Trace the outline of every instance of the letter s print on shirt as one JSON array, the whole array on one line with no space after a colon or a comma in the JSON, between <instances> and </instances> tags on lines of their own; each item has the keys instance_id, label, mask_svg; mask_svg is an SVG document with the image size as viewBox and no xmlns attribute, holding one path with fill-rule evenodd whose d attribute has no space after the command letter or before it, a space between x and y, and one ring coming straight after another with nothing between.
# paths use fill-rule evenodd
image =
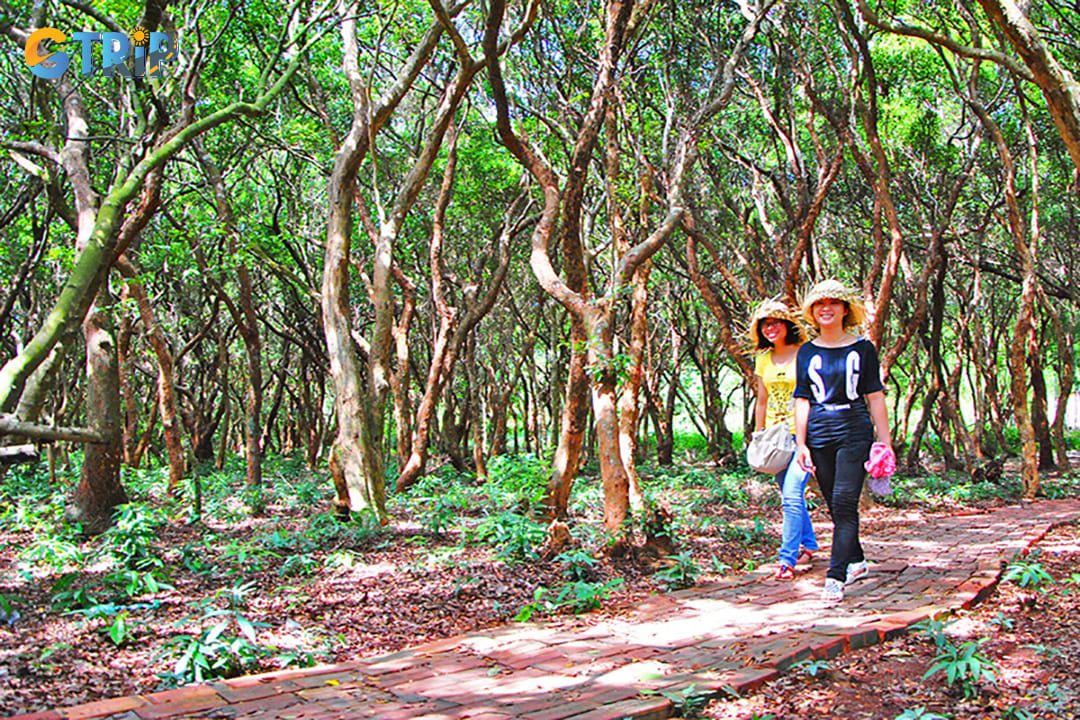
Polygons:
<instances>
[{"instance_id":1,"label":"letter s print on shirt","mask_svg":"<svg viewBox=\"0 0 1080 720\"><path fill-rule=\"evenodd\" d=\"M815 354L809 360L807 373L811 384L811 389L817 402L821 404L825 402L827 397L827 390L825 386L824 381L820 374L823 363L822 356Z\"/></svg>"}]
</instances>

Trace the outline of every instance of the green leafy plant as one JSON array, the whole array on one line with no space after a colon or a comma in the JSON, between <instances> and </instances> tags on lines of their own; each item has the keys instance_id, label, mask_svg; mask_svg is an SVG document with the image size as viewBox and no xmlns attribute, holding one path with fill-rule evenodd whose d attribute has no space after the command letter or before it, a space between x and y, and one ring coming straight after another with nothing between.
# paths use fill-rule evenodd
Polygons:
<instances>
[{"instance_id":1,"label":"green leafy plant","mask_svg":"<svg viewBox=\"0 0 1080 720\"><path fill-rule=\"evenodd\" d=\"M555 561L563 565L562 574L568 579L578 581L591 581L595 579L598 561L592 554L581 548L575 548L564 552L555 557Z\"/></svg>"},{"instance_id":2,"label":"green leafy plant","mask_svg":"<svg viewBox=\"0 0 1080 720\"><path fill-rule=\"evenodd\" d=\"M233 574L237 572L260 572L266 568L266 559L280 557L279 554L267 548L260 543L233 538L219 550L222 559L230 562L234 567L226 570L226 574Z\"/></svg>"},{"instance_id":3,"label":"green leafy plant","mask_svg":"<svg viewBox=\"0 0 1080 720\"><path fill-rule=\"evenodd\" d=\"M811 658L794 663L791 667L794 669L800 669L810 676L816 678L819 673L823 673L831 670L831 664L826 660L818 658Z\"/></svg>"},{"instance_id":4,"label":"green leafy plant","mask_svg":"<svg viewBox=\"0 0 1080 720\"><path fill-rule=\"evenodd\" d=\"M256 592L257 586L254 581L247 581L249 582L237 583L227 588L222 588L217 591L215 595L216 598L224 599L231 610L236 610L247 606L248 598Z\"/></svg>"},{"instance_id":5,"label":"green leafy plant","mask_svg":"<svg viewBox=\"0 0 1080 720\"><path fill-rule=\"evenodd\" d=\"M164 564L156 545L159 529L166 521L161 510L148 508L136 503L129 503L120 506L115 510L114 523L100 537L100 552L110 555L121 567L133 570L156 570L162 568Z\"/></svg>"},{"instance_id":6,"label":"green leafy plant","mask_svg":"<svg viewBox=\"0 0 1080 720\"><path fill-rule=\"evenodd\" d=\"M472 529L471 535L475 540L488 542L495 548L498 558L510 560L524 560L536 556L536 547L544 541L545 531L538 523L527 516L512 512L504 512L489 516Z\"/></svg>"},{"instance_id":7,"label":"green leafy plant","mask_svg":"<svg viewBox=\"0 0 1080 720\"><path fill-rule=\"evenodd\" d=\"M548 472L547 466L537 456L529 454L512 455L506 454L494 457L488 465L489 479L484 488L494 497L502 496L505 501L523 500L529 502L538 502L545 492Z\"/></svg>"},{"instance_id":8,"label":"green leafy plant","mask_svg":"<svg viewBox=\"0 0 1080 720\"><path fill-rule=\"evenodd\" d=\"M698 690L695 684L691 684L679 690L649 690L644 692L648 694L658 694L671 701L676 717L687 718L698 718L710 699L710 692L702 690Z\"/></svg>"},{"instance_id":9,"label":"green leafy plant","mask_svg":"<svg viewBox=\"0 0 1080 720\"><path fill-rule=\"evenodd\" d=\"M291 577L309 575L316 571L319 567L320 563L318 559L312 555L307 553L303 553L288 556L278 570L278 574L284 577Z\"/></svg>"},{"instance_id":10,"label":"green leafy plant","mask_svg":"<svg viewBox=\"0 0 1080 720\"><path fill-rule=\"evenodd\" d=\"M197 635L183 634L174 637L166 642L166 652L176 658L172 671L161 676L167 685L176 685L205 681L210 679L233 677L258 670L263 657L273 653L257 645L256 628L266 624L253 622L232 610L214 610L207 611L200 619L203 629Z\"/></svg>"},{"instance_id":11,"label":"green leafy plant","mask_svg":"<svg viewBox=\"0 0 1080 720\"><path fill-rule=\"evenodd\" d=\"M709 560L709 569L713 572L717 574L723 575L729 572L733 569L731 565L723 561L723 560L718 554L714 553Z\"/></svg>"},{"instance_id":12,"label":"green leafy plant","mask_svg":"<svg viewBox=\"0 0 1080 720\"><path fill-rule=\"evenodd\" d=\"M154 594L167 589L173 589L173 586L161 580L155 573L150 571L140 572L136 570L126 569L116 571L103 577L105 585L115 590L117 594L130 598L134 598L149 594Z\"/></svg>"},{"instance_id":13,"label":"green leafy plant","mask_svg":"<svg viewBox=\"0 0 1080 720\"><path fill-rule=\"evenodd\" d=\"M118 614L111 625L108 626L107 635L115 645L119 647L129 639L130 635L130 628L127 619L128 613L125 611Z\"/></svg>"},{"instance_id":14,"label":"green leafy plant","mask_svg":"<svg viewBox=\"0 0 1080 720\"><path fill-rule=\"evenodd\" d=\"M30 544L19 556L26 561L58 569L83 564L86 554L74 543L62 536L55 536L50 534Z\"/></svg>"},{"instance_id":15,"label":"green leafy plant","mask_svg":"<svg viewBox=\"0 0 1080 720\"><path fill-rule=\"evenodd\" d=\"M528 621L538 613L549 613L568 608L576 614L590 611L601 607L604 600L625 582L620 577L603 583L577 581L564 586L556 593L543 586L536 588L533 601L521 608L514 618L517 621Z\"/></svg>"},{"instance_id":16,"label":"green leafy plant","mask_svg":"<svg viewBox=\"0 0 1080 720\"><path fill-rule=\"evenodd\" d=\"M0 593L0 621L12 626L19 619L19 613L14 607L14 603L13 599L8 597Z\"/></svg>"},{"instance_id":17,"label":"green leafy plant","mask_svg":"<svg viewBox=\"0 0 1080 720\"><path fill-rule=\"evenodd\" d=\"M996 683L998 672L992 660L980 653L980 648L985 639L965 642L958 647L948 643L933 660L930 668L924 675L924 679L940 674L944 675L948 686L960 685L965 697L975 697L978 693L978 685L983 682Z\"/></svg>"},{"instance_id":18,"label":"green leafy plant","mask_svg":"<svg viewBox=\"0 0 1080 720\"><path fill-rule=\"evenodd\" d=\"M653 575L657 580L667 591L691 587L696 583L700 570L689 551L684 551L668 557L668 566Z\"/></svg>"},{"instance_id":19,"label":"green leafy plant","mask_svg":"<svg viewBox=\"0 0 1080 720\"><path fill-rule=\"evenodd\" d=\"M557 606L569 608L576 614L598 609L602 606L602 601L623 584L623 578L617 578L603 583L577 581L563 587L558 594L555 602Z\"/></svg>"},{"instance_id":20,"label":"green leafy plant","mask_svg":"<svg viewBox=\"0 0 1080 720\"><path fill-rule=\"evenodd\" d=\"M1045 659L1050 659L1055 657L1062 656L1065 654L1062 650L1042 644L1027 644L1022 647L1024 647L1032 650L1041 657Z\"/></svg>"},{"instance_id":21,"label":"green leafy plant","mask_svg":"<svg viewBox=\"0 0 1080 720\"><path fill-rule=\"evenodd\" d=\"M1011 630L1015 625L1015 621L1001 612L999 612L987 622L995 626L1000 630Z\"/></svg>"},{"instance_id":22,"label":"green leafy plant","mask_svg":"<svg viewBox=\"0 0 1080 720\"><path fill-rule=\"evenodd\" d=\"M96 589L90 585L76 584L81 577L79 573L65 573L54 582L51 591L51 602L58 610L65 611L94 607L100 604L99 598L101 594L100 589Z\"/></svg>"},{"instance_id":23,"label":"green leafy plant","mask_svg":"<svg viewBox=\"0 0 1080 720\"><path fill-rule=\"evenodd\" d=\"M1013 583L1024 589L1045 593L1049 591L1049 585L1054 583L1053 577L1045 570L1041 564L1033 559L1025 559L1017 558L1007 567L1002 577L1004 581Z\"/></svg>"},{"instance_id":24,"label":"green leafy plant","mask_svg":"<svg viewBox=\"0 0 1080 720\"><path fill-rule=\"evenodd\" d=\"M905 710L900 714L896 716L894 720L946 720L945 716L940 715L932 712L923 707L911 708Z\"/></svg>"},{"instance_id":25,"label":"green leafy plant","mask_svg":"<svg viewBox=\"0 0 1080 720\"><path fill-rule=\"evenodd\" d=\"M435 496L430 502L422 517L424 527L435 535L442 535L455 524L457 517L457 512L455 504L445 496Z\"/></svg>"},{"instance_id":26,"label":"green leafy plant","mask_svg":"<svg viewBox=\"0 0 1080 720\"><path fill-rule=\"evenodd\" d=\"M949 645L951 641L945 631L955 620L944 621L932 618L928 618L912 625L911 629L924 638L933 642L937 648L941 649Z\"/></svg>"}]
</instances>

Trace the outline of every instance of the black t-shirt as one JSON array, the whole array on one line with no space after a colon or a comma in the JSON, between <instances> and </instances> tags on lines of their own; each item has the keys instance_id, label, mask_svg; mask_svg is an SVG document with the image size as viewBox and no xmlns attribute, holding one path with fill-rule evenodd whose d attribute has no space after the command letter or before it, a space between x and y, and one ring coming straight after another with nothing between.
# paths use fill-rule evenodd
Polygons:
<instances>
[{"instance_id":1,"label":"black t-shirt","mask_svg":"<svg viewBox=\"0 0 1080 720\"><path fill-rule=\"evenodd\" d=\"M809 447L820 447L847 440L873 440L874 431L865 396L870 393L883 390L880 375L879 359L875 346L868 340L861 338L844 347L827 348L817 345L812 341L801 345L797 355L796 386L793 397L808 399L810 404L806 441Z\"/></svg>"}]
</instances>

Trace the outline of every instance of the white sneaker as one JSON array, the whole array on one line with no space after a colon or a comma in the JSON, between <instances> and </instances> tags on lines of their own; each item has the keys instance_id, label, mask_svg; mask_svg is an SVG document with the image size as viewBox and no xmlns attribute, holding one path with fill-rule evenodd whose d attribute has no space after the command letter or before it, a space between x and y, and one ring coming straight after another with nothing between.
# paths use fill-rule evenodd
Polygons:
<instances>
[{"instance_id":1,"label":"white sneaker","mask_svg":"<svg viewBox=\"0 0 1080 720\"><path fill-rule=\"evenodd\" d=\"M844 596L844 584L839 580L832 578L826 578L824 589L822 595L822 600L827 603L837 603L843 600Z\"/></svg>"},{"instance_id":2,"label":"white sneaker","mask_svg":"<svg viewBox=\"0 0 1080 720\"><path fill-rule=\"evenodd\" d=\"M847 565L847 572L845 584L850 584L856 581L864 578L868 575L869 571L868 563L865 560Z\"/></svg>"}]
</instances>

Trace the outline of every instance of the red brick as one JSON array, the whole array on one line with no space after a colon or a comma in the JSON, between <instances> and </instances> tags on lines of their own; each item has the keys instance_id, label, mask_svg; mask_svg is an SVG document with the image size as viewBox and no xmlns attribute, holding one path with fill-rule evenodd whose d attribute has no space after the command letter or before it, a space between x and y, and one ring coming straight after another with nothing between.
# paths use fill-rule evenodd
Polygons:
<instances>
[{"instance_id":1,"label":"red brick","mask_svg":"<svg viewBox=\"0 0 1080 720\"><path fill-rule=\"evenodd\" d=\"M195 695L177 698L175 702L167 702L134 708L135 714L142 718L150 719L164 718L201 712L228 705L227 700L214 693L210 695Z\"/></svg>"},{"instance_id":2,"label":"red brick","mask_svg":"<svg viewBox=\"0 0 1080 720\"><path fill-rule=\"evenodd\" d=\"M129 711L146 704L146 700L137 696L131 696L97 701L63 709L59 711L66 720L86 720L91 718L106 717L113 714Z\"/></svg>"},{"instance_id":3,"label":"red brick","mask_svg":"<svg viewBox=\"0 0 1080 720\"><path fill-rule=\"evenodd\" d=\"M300 689L300 686L292 682L273 682L245 685L234 687L224 682L222 683L215 683L211 685L217 693L231 703L235 703L258 699L274 695L293 692Z\"/></svg>"},{"instance_id":4,"label":"red brick","mask_svg":"<svg viewBox=\"0 0 1080 720\"><path fill-rule=\"evenodd\" d=\"M10 716L5 720L63 720L63 717L56 710L49 710L45 711L40 711L28 714L23 714L15 716Z\"/></svg>"},{"instance_id":5,"label":"red brick","mask_svg":"<svg viewBox=\"0 0 1080 720\"><path fill-rule=\"evenodd\" d=\"M881 634L877 629L861 627L846 634L848 640L848 644L851 650L855 650L881 643Z\"/></svg>"},{"instance_id":6,"label":"red brick","mask_svg":"<svg viewBox=\"0 0 1080 720\"><path fill-rule=\"evenodd\" d=\"M637 720L662 720L671 716L672 701L662 698L633 699L605 705L599 708L578 715L570 716L570 720L622 720L626 718L633 718Z\"/></svg>"},{"instance_id":7,"label":"red brick","mask_svg":"<svg viewBox=\"0 0 1080 720\"><path fill-rule=\"evenodd\" d=\"M204 684L202 685L191 685L145 695L145 699L150 703L155 705L176 702L186 702L194 699L218 696L213 687Z\"/></svg>"}]
</instances>

